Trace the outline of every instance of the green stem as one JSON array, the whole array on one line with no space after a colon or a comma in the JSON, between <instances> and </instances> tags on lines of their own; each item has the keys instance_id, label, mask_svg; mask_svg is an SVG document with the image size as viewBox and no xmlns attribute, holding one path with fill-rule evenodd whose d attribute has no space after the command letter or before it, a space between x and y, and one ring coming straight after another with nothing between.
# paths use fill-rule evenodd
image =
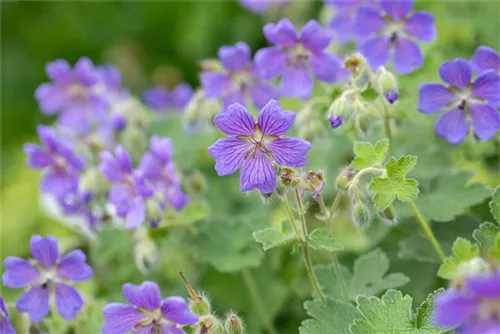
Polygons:
<instances>
[{"instance_id":1,"label":"green stem","mask_svg":"<svg viewBox=\"0 0 500 334\"><path fill-rule=\"evenodd\" d=\"M298 188L295 189L295 194L298 208L299 212L299 215L302 226L303 231L304 235L304 238L307 238L308 234L307 226L305 216L304 208Z\"/></svg>"},{"instance_id":2,"label":"green stem","mask_svg":"<svg viewBox=\"0 0 500 334\"><path fill-rule=\"evenodd\" d=\"M391 126L390 121L391 123L391 115L389 111L389 107L387 102L384 99L383 103L384 107L382 108L384 109L383 116L384 129L385 135L389 142L389 149L390 155L395 155L393 143L393 138Z\"/></svg>"},{"instance_id":3,"label":"green stem","mask_svg":"<svg viewBox=\"0 0 500 334\"><path fill-rule=\"evenodd\" d=\"M434 235L431 228L429 224L425 219L416 205L415 202L409 202L409 204L413 211L415 216L416 217L419 224L424 233L431 243L436 252L442 261L446 258L446 256L438 241Z\"/></svg>"},{"instance_id":4,"label":"green stem","mask_svg":"<svg viewBox=\"0 0 500 334\"><path fill-rule=\"evenodd\" d=\"M308 234L306 225L305 221L305 217L303 213L303 206L298 191L296 191L296 195L298 200L298 204L300 212L300 216L303 228L303 235L299 230L289 206L288 198L285 194L284 201L287 212L289 216L290 223L297 236L298 239L301 244L303 258L308 276L311 283L318 296L322 302L326 302L326 298L322 291L320 286L317 280L317 278L313 269L312 263L307 242L305 241Z\"/></svg>"},{"instance_id":5,"label":"green stem","mask_svg":"<svg viewBox=\"0 0 500 334\"><path fill-rule=\"evenodd\" d=\"M277 330L274 327L271 320L268 316L265 306L265 304L259 292L258 287L249 269L245 269L241 271L242 277L247 288L253 301L254 306L257 312L260 319L270 334L278 334Z\"/></svg>"}]
</instances>

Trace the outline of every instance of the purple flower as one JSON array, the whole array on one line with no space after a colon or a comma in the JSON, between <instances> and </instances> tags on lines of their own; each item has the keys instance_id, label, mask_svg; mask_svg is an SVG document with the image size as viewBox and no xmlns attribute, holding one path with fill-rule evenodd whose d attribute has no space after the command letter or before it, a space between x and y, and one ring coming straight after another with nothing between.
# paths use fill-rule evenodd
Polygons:
<instances>
[{"instance_id":1,"label":"purple flower","mask_svg":"<svg viewBox=\"0 0 500 334\"><path fill-rule=\"evenodd\" d=\"M342 116L339 116L331 115L329 118L330 125L332 129L333 129L337 128L341 126L343 122Z\"/></svg>"},{"instance_id":2,"label":"purple flower","mask_svg":"<svg viewBox=\"0 0 500 334\"><path fill-rule=\"evenodd\" d=\"M182 111L187 104L190 100L193 94L193 91L190 85L186 83L182 83L170 91L165 87L161 86L156 86L151 88L144 92L143 99L147 105L154 110L159 112L163 112L172 109Z\"/></svg>"},{"instance_id":3,"label":"purple flower","mask_svg":"<svg viewBox=\"0 0 500 334\"><path fill-rule=\"evenodd\" d=\"M434 113L443 109L447 110L438 120L435 125L436 132L453 144L457 144L463 141L469 131L469 118L475 133L480 140L487 140L494 136L500 127L500 113L494 108L500 100L500 76L493 70L483 71L472 83L472 67L468 61L461 59L444 62L439 71L440 77L448 86L437 83L427 83L420 86L419 91L419 110L423 113Z\"/></svg>"},{"instance_id":4,"label":"purple flower","mask_svg":"<svg viewBox=\"0 0 500 334\"><path fill-rule=\"evenodd\" d=\"M459 326L457 333L464 334L495 334L500 333L500 272L496 272L486 276L484 275L470 277L465 280L463 287L450 289L444 292L437 297L435 303L435 310L433 316L433 321L435 325L445 327L454 327Z\"/></svg>"},{"instance_id":5,"label":"purple flower","mask_svg":"<svg viewBox=\"0 0 500 334\"><path fill-rule=\"evenodd\" d=\"M107 304L104 308L102 312L104 319L104 324L102 330L102 334L123 334L131 332L136 333L182 334L185 333L179 326L194 325L200 320L189 308L185 300L181 297L168 297L163 300L158 285L150 281L146 281L139 285L135 285L127 283L123 285L123 294L130 304L115 303Z\"/></svg>"},{"instance_id":6,"label":"purple flower","mask_svg":"<svg viewBox=\"0 0 500 334\"><path fill-rule=\"evenodd\" d=\"M344 44L350 41L356 40L356 36L354 28L356 10L361 6L376 2L373 0L330 0L325 2L326 4L334 6L336 11L334 16L329 22L329 26L337 37L339 43Z\"/></svg>"},{"instance_id":7,"label":"purple flower","mask_svg":"<svg viewBox=\"0 0 500 334\"><path fill-rule=\"evenodd\" d=\"M5 272L2 277L4 286L11 288L28 288L19 298L16 305L18 311L28 313L32 321L38 322L45 318L49 311L50 292L54 292L56 309L64 319L69 320L75 318L83 306L83 299L77 290L67 283L86 281L94 275L93 270L86 262L86 255L80 250L73 250L60 258L57 240L51 236L43 238L38 235L33 235L30 241L31 254L33 259L29 261L18 257L7 257L4 261Z\"/></svg>"},{"instance_id":8,"label":"purple flower","mask_svg":"<svg viewBox=\"0 0 500 334\"><path fill-rule=\"evenodd\" d=\"M3 334L15 334L16 332L13 327L8 317L9 315L5 304L3 299L0 296L0 333Z\"/></svg>"},{"instance_id":9,"label":"purple flower","mask_svg":"<svg viewBox=\"0 0 500 334\"><path fill-rule=\"evenodd\" d=\"M312 146L309 142L300 138L282 137L291 127L296 116L294 112L283 110L277 101L272 100L261 109L256 123L253 117L246 108L239 104L233 104L225 111L219 114L214 119L214 124L229 137L218 140L208 148L210 155L216 160L215 169L219 176L230 175L240 168L240 188L242 192L257 189L264 193L272 193L276 187L276 172L272 162L280 166L295 167L303 167L306 163L306 154Z\"/></svg>"},{"instance_id":10,"label":"purple flower","mask_svg":"<svg viewBox=\"0 0 500 334\"><path fill-rule=\"evenodd\" d=\"M46 69L47 74L53 82L41 84L36 91L35 96L38 101L43 112L50 115L59 114L59 123L81 133L86 133L92 128L92 124L96 122L100 122L105 119L110 107L104 89L99 89L100 82L102 75L99 71L88 58L80 58L72 69L67 61L60 59L47 64Z\"/></svg>"},{"instance_id":11,"label":"purple flower","mask_svg":"<svg viewBox=\"0 0 500 334\"><path fill-rule=\"evenodd\" d=\"M412 0L380 0L377 6L366 6L358 9L355 20L355 28L357 36L366 39L359 49L367 59L371 67L375 69L387 63L391 54L395 54L393 59L394 67L397 72L403 74L409 73L423 65L423 56L419 46L416 41L431 42L436 38L436 32L434 18L430 13L421 11L410 14L414 4Z\"/></svg>"},{"instance_id":12,"label":"purple flower","mask_svg":"<svg viewBox=\"0 0 500 334\"><path fill-rule=\"evenodd\" d=\"M332 40L331 34L320 26L316 20L310 20L298 34L296 29L290 20L283 18L276 24L272 23L266 24L264 28L264 34L267 40L276 46L260 49L255 56L255 65L262 77L270 79L281 75L281 90L283 95L287 97L297 97L305 99L311 96L314 86L313 75L319 80L325 82L336 82L343 73L341 61L335 56L324 51Z\"/></svg>"},{"instance_id":13,"label":"purple flower","mask_svg":"<svg viewBox=\"0 0 500 334\"><path fill-rule=\"evenodd\" d=\"M41 188L42 192L51 194L58 199L70 192L74 192L78 189L79 174L84 168L84 161L76 155L73 150L57 139L53 129L45 126L38 126L37 130L42 146L31 144L24 144L24 150L27 155L28 160L27 162L30 167L45 171L41 183Z\"/></svg>"},{"instance_id":14,"label":"purple flower","mask_svg":"<svg viewBox=\"0 0 500 334\"><path fill-rule=\"evenodd\" d=\"M251 61L250 49L248 45L242 41L232 46L222 46L218 51L218 55L223 67L223 71L206 71L201 73L200 80L207 98L222 98L223 102L223 111L232 103L239 103L245 106L248 97L257 108L261 108L271 99L278 98L278 91L272 84L264 80L258 76Z\"/></svg>"},{"instance_id":15,"label":"purple flower","mask_svg":"<svg viewBox=\"0 0 500 334\"><path fill-rule=\"evenodd\" d=\"M471 63L473 68L475 72L480 73L484 71L489 69L494 70L500 74L500 54L495 50L486 46L480 46L476 51L474 55L471 59Z\"/></svg>"},{"instance_id":16,"label":"purple flower","mask_svg":"<svg viewBox=\"0 0 500 334\"><path fill-rule=\"evenodd\" d=\"M115 149L115 155L107 151L101 152L100 157L101 161L100 166L101 171L112 184L109 195L109 201L114 207L116 211L116 215L125 219L125 228L130 229L136 228L139 225L146 219L146 210L145 199L152 197L154 193L151 187L144 176L144 173L139 169L134 170L130 156L121 145L117 145Z\"/></svg>"},{"instance_id":17,"label":"purple flower","mask_svg":"<svg viewBox=\"0 0 500 334\"><path fill-rule=\"evenodd\" d=\"M258 14L263 13L267 11L273 6L284 4L288 2L288 0L239 0L239 3L250 11Z\"/></svg>"}]
</instances>

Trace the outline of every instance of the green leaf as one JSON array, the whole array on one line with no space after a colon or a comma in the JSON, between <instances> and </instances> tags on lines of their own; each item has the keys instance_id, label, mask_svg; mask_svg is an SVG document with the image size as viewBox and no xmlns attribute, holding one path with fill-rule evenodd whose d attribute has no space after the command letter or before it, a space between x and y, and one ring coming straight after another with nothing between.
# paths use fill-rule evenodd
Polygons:
<instances>
[{"instance_id":1,"label":"green leaf","mask_svg":"<svg viewBox=\"0 0 500 334\"><path fill-rule=\"evenodd\" d=\"M283 246L288 244L296 240L297 240L294 233L284 233L280 230L275 228L267 228L265 229L256 231L252 234L254 238L257 242L261 243L264 250L266 251L272 248Z\"/></svg>"},{"instance_id":2,"label":"green leaf","mask_svg":"<svg viewBox=\"0 0 500 334\"><path fill-rule=\"evenodd\" d=\"M462 263L466 263L479 255L479 247L473 244L469 241L459 236L452 246L452 251L453 255L446 258L440 268L439 267L438 276L447 279L452 279L457 276L459 267Z\"/></svg>"},{"instance_id":3,"label":"green leaf","mask_svg":"<svg viewBox=\"0 0 500 334\"><path fill-rule=\"evenodd\" d=\"M500 232L500 227L492 223L486 222L480 225L478 229L474 230L473 234L473 238L477 241L479 245L489 250L495 249L496 239Z\"/></svg>"},{"instance_id":4,"label":"green leaf","mask_svg":"<svg viewBox=\"0 0 500 334\"><path fill-rule=\"evenodd\" d=\"M500 186L498 186L493 192L492 196L492 200L489 203L490 210L492 214L495 218L498 224L499 223L500 225Z\"/></svg>"},{"instance_id":5,"label":"green leaf","mask_svg":"<svg viewBox=\"0 0 500 334\"><path fill-rule=\"evenodd\" d=\"M332 233L328 229L324 228L320 228L313 230L311 234L307 238L307 242L310 246L312 248L316 250L324 250L332 252L343 250L343 245L333 237Z\"/></svg>"},{"instance_id":6,"label":"green leaf","mask_svg":"<svg viewBox=\"0 0 500 334\"><path fill-rule=\"evenodd\" d=\"M408 202L416 200L419 192L417 180L406 178L406 174L416 165L417 157L413 156L402 156L404 157L397 158L391 157L386 165L387 177L375 177L370 184L369 189L372 192L374 204L378 211L382 211L388 207L396 197L403 202Z\"/></svg>"},{"instance_id":7,"label":"green leaf","mask_svg":"<svg viewBox=\"0 0 500 334\"><path fill-rule=\"evenodd\" d=\"M384 162L389 146L389 141L385 139L379 141L374 145L367 142L356 142L354 145L354 149L355 157L351 164L354 169L358 171L365 168L371 167L382 164Z\"/></svg>"},{"instance_id":8,"label":"green leaf","mask_svg":"<svg viewBox=\"0 0 500 334\"><path fill-rule=\"evenodd\" d=\"M387 274L390 266L389 260L382 250L377 249L369 253L361 256L354 262L352 274L347 268L340 266L339 270L346 286L348 296L350 300L355 300L358 295L376 295L387 289L400 287L410 281L404 274L398 273ZM335 269L334 264L323 266L316 266L316 271L320 285L324 287L326 294L333 297L343 298L342 283L338 281Z\"/></svg>"},{"instance_id":9,"label":"green leaf","mask_svg":"<svg viewBox=\"0 0 500 334\"><path fill-rule=\"evenodd\" d=\"M219 271L224 272L235 272L245 268L256 267L260 264L264 254L262 250L255 242L252 237L252 225L246 219L236 217L234 218L215 218L200 224L200 233L188 241L192 253L197 260L201 262L210 264Z\"/></svg>"},{"instance_id":10,"label":"green leaf","mask_svg":"<svg viewBox=\"0 0 500 334\"><path fill-rule=\"evenodd\" d=\"M414 320L412 316L412 298L408 295L403 296L400 291L392 290L388 290L381 298L373 297L359 296L357 300L357 307L362 317L355 320L349 329L352 334L371 334L375 333L394 334L406 333L411 334L437 334L446 332L448 329L440 329L433 326L430 322L430 317L433 311L433 301L436 293L431 294L425 302L420 306Z\"/></svg>"},{"instance_id":11,"label":"green leaf","mask_svg":"<svg viewBox=\"0 0 500 334\"><path fill-rule=\"evenodd\" d=\"M303 321L299 329L299 334L316 334L320 333L339 334L343 334L348 333L350 324L358 315L356 308L352 305L339 300L328 297L326 303L317 300L313 301L307 301L304 303L304 307L308 314L313 319L308 319Z\"/></svg>"}]
</instances>

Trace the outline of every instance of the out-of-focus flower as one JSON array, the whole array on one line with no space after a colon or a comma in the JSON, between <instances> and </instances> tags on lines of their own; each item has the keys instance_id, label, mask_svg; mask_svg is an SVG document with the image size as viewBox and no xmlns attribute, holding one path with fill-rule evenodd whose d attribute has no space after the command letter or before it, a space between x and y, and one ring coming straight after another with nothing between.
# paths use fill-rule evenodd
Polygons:
<instances>
[{"instance_id":1,"label":"out-of-focus flower","mask_svg":"<svg viewBox=\"0 0 500 334\"><path fill-rule=\"evenodd\" d=\"M274 6L286 4L289 0L239 0L239 3L250 11L259 14L267 12L270 8Z\"/></svg>"},{"instance_id":2,"label":"out-of-focus flower","mask_svg":"<svg viewBox=\"0 0 500 334\"><path fill-rule=\"evenodd\" d=\"M44 174L41 183L41 191L52 195L58 200L70 192L75 192L78 188L79 174L84 168L84 161L76 155L74 151L57 138L52 128L45 126L38 126L37 130L42 146L31 144L24 144L24 150L27 155L29 166L36 169L43 170Z\"/></svg>"},{"instance_id":3,"label":"out-of-focus flower","mask_svg":"<svg viewBox=\"0 0 500 334\"><path fill-rule=\"evenodd\" d=\"M462 334L491 334L500 333L500 272L467 277L462 288L452 288L442 293L436 298L433 319L435 325L443 327L458 327L458 332Z\"/></svg>"},{"instance_id":4,"label":"out-of-focus flower","mask_svg":"<svg viewBox=\"0 0 500 334\"><path fill-rule=\"evenodd\" d=\"M2 297L0 297L0 333L5 334L14 334L16 333L9 319L9 315L6 306Z\"/></svg>"},{"instance_id":5,"label":"out-of-focus flower","mask_svg":"<svg viewBox=\"0 0 500 334\"><path fill-rule=\"evenodd\" d=\"M471 63L473 68L475 72L480 73L486 70L494 70L500 74L500 56L499 52L493 49L486 46L480 46L476 51L474 55L471 59Z\"/></svg>"},{"instance_id":6,"label":"out-of-focus flower","mask_svg":"<svg viewBox=\"0 0 500 334\"><path fill-rule=\"evenodd\" d=\"M375 69L383 65L387 64L392 53L394 67L397 72L403 74L409 73L423 65L423 56L420 48L416 41L431 42L436 38L436 32L434 18L430 13L421 11L410 14L414 4L412 0L379 0L377 6L365 6L358 9L354 23L356 33L360 38L367 39L360 45L360 50L368 60L371 67Z\"/></svg>"},{"instance_id":7,"label":"out-of-focus flower","mask_svg":"<svg viewBox=\"0 0 500 334\"><path fill-rule=\"evenodd\" d=\"M271 99L278 98L278 91L271 83L263 79L258 76L251 61L250 47L245 43L241 41L232 46L222 46L218 51L218 55L223 67L223 71L205 71L201 73L200 80L207 98L221 98L223 102L223 110L233 103L238 103L245 105L248 98L258 108L262 108Z\"/></svg>"},{"instance_id":8,"label":"out-of-focus flower","mask_svg":"<svg viewBox=\"0 0 500 334\"><path fill-rule=\"evenodd\" d=\"M171 110L183 111L185 107L192 97L193 95L193 89L189 84L185 83L181 83L172 90L168 90L166 87L160 86L156 86L151 88L144 92L143 97L144 102L155 111L159 112L163 112Z\"/></svg>"},{"instance_id":9,"label":"out-of-focus flower","mask_svg":"<svg viewBox=\"0 0 500 334\"><path fill-rule=\"evenodd\" d=\"M268 79L281 76L281 91L284 96L306 99L311 96L314 87L313 74L318 80L331 83L336 81L345 74L341 62L336 56L325 51L332 39L331 33L321 27L317 21L311 19L298 34L295 27L289 19L283 18L277 24L271 23L265 25L264 34L267 40L275 46L261 49L255 54L255 65L261 76Z\"/></svg>"},{"instance_id":10,"label":"out-of-focus flower","mask_svg":"<svg viewBox=\"0 0 500 334\"><path fill-rule=\"evenodd\" d=\"M290 111L284 111L276 100L272 100L262 108L256 122L248 110L239 104L233 104L225 111L217 115L214 119L215 125L229 137L218 140L208 148L210 155L216 160L215 169L219 176L230 175L240 168L240 188L242 192L258 189L263 193L272 193L276 187L276 172L272 162L280 166L293 167L303 167L306 162L306 154L312 146L308 141L293 137L281 137L292 127L295 117L295 113Z\"/></svg>"},{"instance_id":11,"label":"out-of-focus flower","mask_svg":"<svg viewBox=\"0 0 500 334\"><path fill-rule=\"evenodd\" d=\"M187 333L180 326L193 325L199 321L199 317L190 310L184 298L175 296L165 298L163 301L158 285L150 281L146 281L139 285L135 285L128 283L123 285L123 294L130 304L115 303L111 303L105 306L102 312L104 319L104 324L102 330L102 334L125 334L130 332L141 333L180 334Z\"/></svg>"},{"instance_id":12,"label":"out-of-focus flower","mask_svg":"<svg viewBox=\"0 0 500 334\"><path fill-rule=\"evenodd\" d=\"M493 137L500 127L500 114L495 107L500 100L500 75L493 70L485 70L472 82L472 68L469 62L463 59L456 59L443 63L439 70L440 77L448 86L437 83L430 83L422 84L419 89L419 110L423 113L434 113L443 109L447 110L438 120L435 125L436 132L453 144L461 143L469 132L468 115L474 132L480 140L487 140Z\"/></svg>"},{"instance_id":13,"label":"out-of-focus flower","mask_svg":"<svg viewBox=\"0 0 500 334\"><path fill-rule=\"evenodd\" d=\"M329 22L328 25L333 31L339 44L344 44L350 41L356 40L356 35L354 29L355 15L358 8L364 5L374 3L374 0L327 0L325 3L335 8L335 14Z\"/></svg>"},{"instance_id":14,"label":"out-of-focus flower","mask_svg":"<svg viewBox=\"0 0 500 334\"><path fill-rule=\"evenodd\" d=\"M342 125L343 121L342 116L338 116L332 115L330 117L329 115L329 120L331 128L334 129Z\"/></svg>"},{"instance_id":15,"label":"out-of-focus flower","mask_svg":"<svg viewBox=\"0 0 500 334\"><path fill-rule=\"evenodd\" d=\"M39 322L47 316L50 306L50 293L54 291L56 309L64 319L69 320L75 318L83 306L84 301L79 293L69 282L79 282L87 280L93 276L93 270L86 262L86 255L80 250L73 250L60 258L57 240L51 236L43 238L38 235L33 235L30 241L30 248L33 259L29 261L18 257L7 257L4 261L5 272L2 277L4 285L10 288L28 288L17 301L16 307L19 312L28 312L32 321Z\"/></svg>"}]
</instances>

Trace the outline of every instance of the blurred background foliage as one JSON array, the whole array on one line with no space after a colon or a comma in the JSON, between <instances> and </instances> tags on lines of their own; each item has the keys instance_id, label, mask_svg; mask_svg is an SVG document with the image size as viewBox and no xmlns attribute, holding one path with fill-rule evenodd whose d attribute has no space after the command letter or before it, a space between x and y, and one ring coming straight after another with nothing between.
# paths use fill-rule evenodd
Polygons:
<instances>
[{"instance_id":1,"label":"blurred background foliage","mask_svg":"<svg viewBox=\"0 0 500 334\"><path fill-rule=\"evenodd\" d=\"M245 41L255 50L266 44L262 32L263 23L286 15L299 23L320 14L322 3L318 1L296 1L284 11L260 17L245 10L235 1L155 1L1 2L1 9L1 200L1 239L0 258L10 255L26 255L29 237L35 233L67 237L63 249L81 244L75 233L41 212L38 195L38 172L26 169L22 143L36 140L35 129L37 124L53 121L40 113L33 95L37 85L48 80L43 69L46 62L63 57L73 64L80 56L88 56L96 63L115 63L123 72L124 86L138 94L153 84L173 86L182 81L198 86L198 60L215 57L221 45ZM397 106L426 126L421 133L422 138L435 137L431 132L432 117L423 117L416 112L417 88L421 82L438 80L437 68L444 60L457 57L470 58L480 44L500 49L500 1L417 1L416 8L431 11L436 17L438 37L435 43L425 48L426 65L412 74L400 79L401 103ZM150 279L157 279L166 293L186 294L176 272L181 268L199 278L192 283L208 292L220 314L231 308L242 313L255 334L258 327L243 281L245 274L221 269L216 257L226 254L204 254L210 247L211 239L202 243L186 230L171 237L161 236L165 243L160 268ZM214 138L213 134L199 134L187 139L174 119L171 124L155 129L155 133L175 137L178 164L192 172L195 166L206 176L208 198L212 213L231 214L241 227L237 229L238 235L227 236L228 240L248 238L253 230L274 224L278 226L285 215L280 208L262 205L258 197L239 194L237 176L217 178L205 149ZM276 317L283 333L294 333L305 315L301 303L309 294L309 285L300 274L301 268L296 256L288 251L273 251L264 255L251 239L249 248L244 250L241 258L235 256L234 264L258 262L259 267L252 270L271 315ZM107 300L120 299L120 285L129 280L139 282L145 278L131 265L130 256L118 244L123 244L123 236L111 232L100 234L109 249L96 249L90 254L102 286L98 287L88 284L88 293ZM407 261L395 257L398 247L389 237L383 245L397 271L401 271L411 278L416 275L430 279L414 280L404 287L420 301L436 284L434 277L436 265L417 262L410 266ZM349 161L352 153L349 142L341 139L332 144L331 139L315 144L308 166L325 168L330 184L341 166ZM347 221L348 217L340 217L347 223L335 225L336 233L344 235L349 250L362 251L379 242L388 232L387 228L376 223L366 234L358 233ZM423 156L419 165L422 178L431 175L435 177L442 173L442 152L456 150L451 145L433 140L433 152ZM498 163L485 172L483 167L458 154L453 158L457 165L476 172L476 179L492 185L499 182ZM411 229L401 228L390 232L396 237L413 233ZM474 207L480 218L488 214L484 203ZM224 251L239 251L249 245L245 243L232 245ZM455 231L447 240L451 240L457 235L470 235L471 228L465 227L463 233ZM409 152L406 144L398 148L399 153L419 155L420 151ZM198 244L197 248L186 253L183 242ZM195 267L190 257L208 265ZM298 106L298 101L285 101L288 107ZM17 293L3 292L11 301ZM347 255L343 261L352 262L353 256ZM460 217L470 223L472 218ZM209 222L216 225L218 217Z\"/></svg>"}]
</instances>

